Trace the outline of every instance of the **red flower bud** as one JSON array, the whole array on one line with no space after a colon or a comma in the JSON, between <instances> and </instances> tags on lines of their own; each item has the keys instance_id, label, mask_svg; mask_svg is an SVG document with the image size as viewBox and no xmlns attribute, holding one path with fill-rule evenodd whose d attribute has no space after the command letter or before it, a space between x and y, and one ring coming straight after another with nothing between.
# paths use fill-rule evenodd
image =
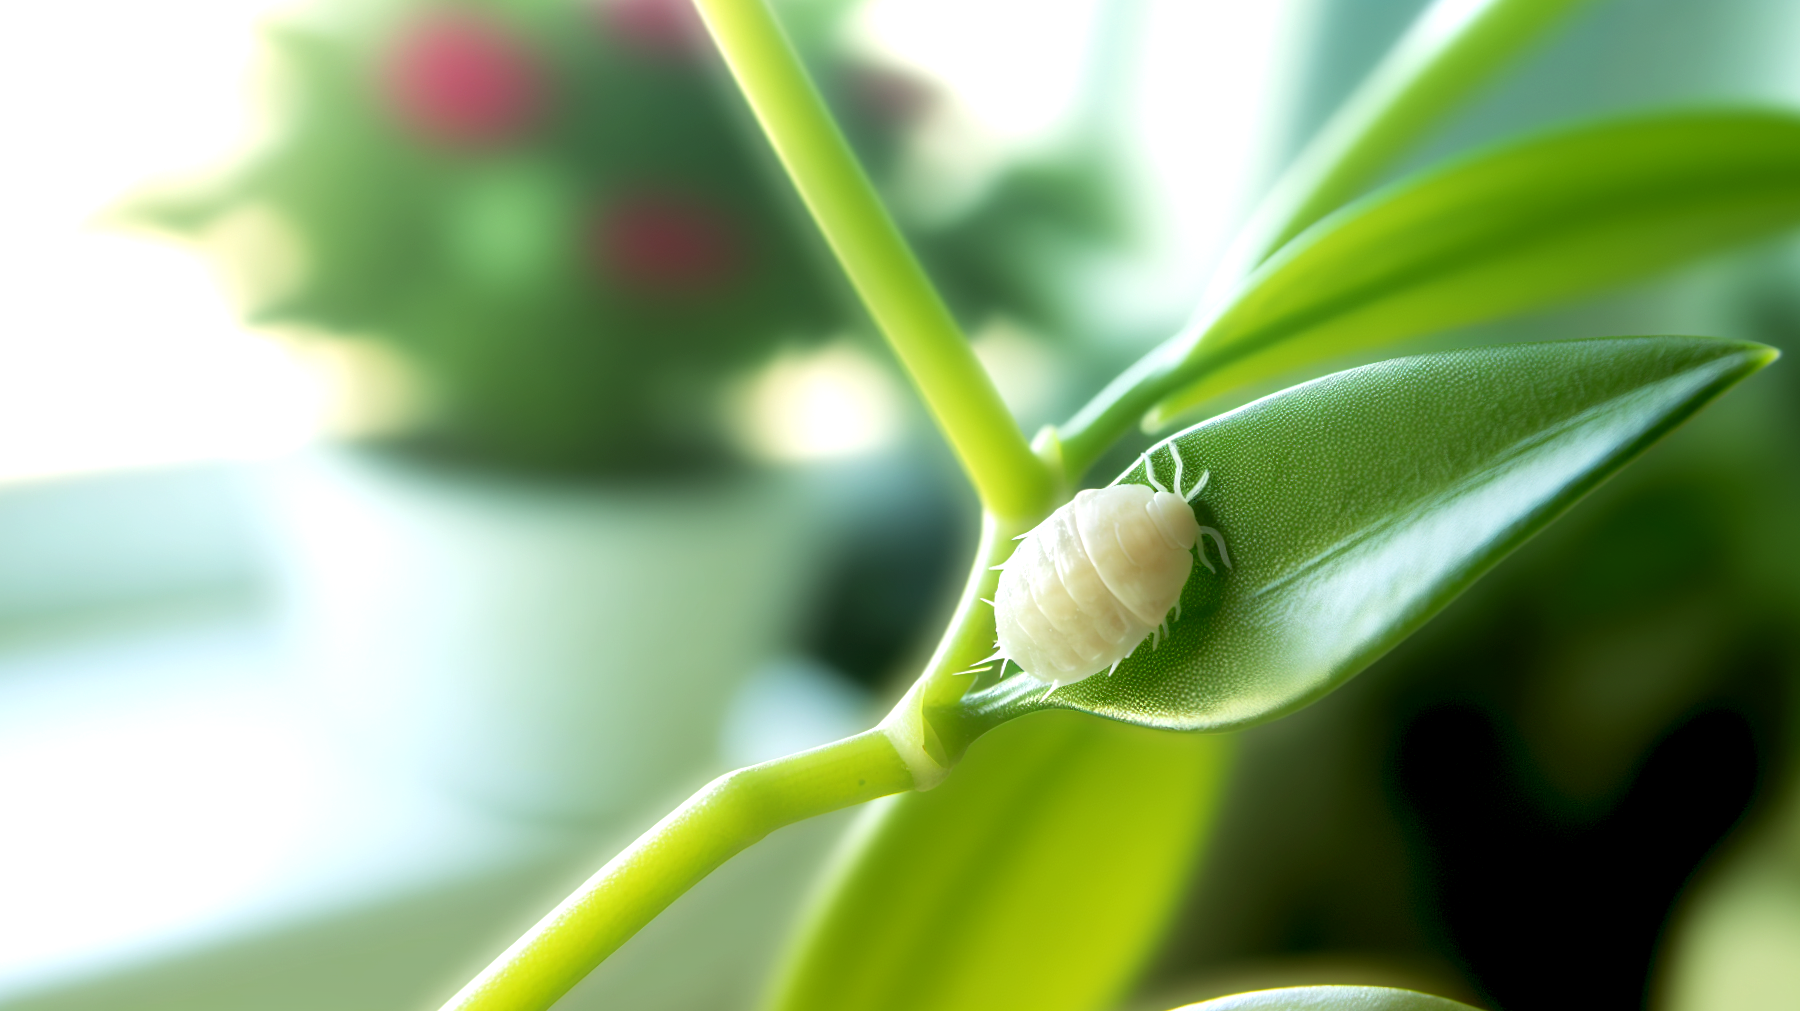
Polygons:
<instances>
[{"instance_id":1,"label":"red flower bud","mask_svg":"<svg viewBox=\"0 0 1800 1011\"><path fill-rule=\"evenodd\" d=\"M526 50L501 26L468 10L440 10L428 13L405 29L392 47L385 67L388 96L405 125L433 142L456 148L486 148L514 139L530 125L539 109L539 77Z\"/></svg>"},{"instance_id":2,"label":"red flower bud","mask_svg":"<svg viewBox=\"0 0 1800 1011\"><path fill-rule=\"evenodd\" d=\"M647 55L664 58L690 58L709 51L711 40L693 0L598 0L604 28L627 48Z\"/></svg>"},{"instance_id":3,"label":"red flower bud","mask_svg":"<svg viewBox=\"0 0 1800 1011\"><path fill-rule=\"evenodd\" d=\"M632 288L663 294L703 291L721 286L735 275L740 263L740 248L736 230L726 215L690 196L659 192L637 192L613 201L599 214L590 233L590 250L602 271L610 278Z\"/></svg>"}]
</instances>

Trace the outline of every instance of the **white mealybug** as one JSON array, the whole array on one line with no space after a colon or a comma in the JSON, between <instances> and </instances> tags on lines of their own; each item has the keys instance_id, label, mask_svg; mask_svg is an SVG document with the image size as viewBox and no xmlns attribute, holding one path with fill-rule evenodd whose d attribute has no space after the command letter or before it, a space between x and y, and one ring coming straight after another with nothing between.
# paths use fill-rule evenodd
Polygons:
<instances>
[{"instance_id":1,"label":"white mealybug","mask_svg":"<svg viewBox=\"0 0 1800 1011\"><path fill-rule=\"evenodd\" d=\"M1194 549L1202 536L1211 536L1227 568L1232 566L1221 533L1197 522L1190 503L1206 485L1211 472L1203 472L1192 488L1181 493L1182 458L1170 447L1175 464L1174 493L1157 481L1149 455L1142 458L1151 488L1136 483L1084 490L1021 538L1019 546L1004 564L994 601L999 651L989 660L1010 659L1033 679L1050 685L1045 694L1103 671L1109 673L1147 637L1164 635L1171 609L1178 620L1180 594L1192 570ZM1214 571L1200 543L1200 561Z\"/></svg>"}]
</instances>

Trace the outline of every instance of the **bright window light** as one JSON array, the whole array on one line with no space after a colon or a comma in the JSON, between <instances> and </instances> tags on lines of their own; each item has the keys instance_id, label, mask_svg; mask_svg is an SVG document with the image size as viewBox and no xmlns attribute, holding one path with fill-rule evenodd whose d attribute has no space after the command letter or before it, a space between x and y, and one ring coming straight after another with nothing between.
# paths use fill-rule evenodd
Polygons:
<instances>
[{"instance_id":1,"label":"bright window light","mask_svg":"<svg viewBox=\"0 0 1800 1011\"><path fill-rule=\"evenodd\" d=\"M870 0L858 13L851 36L855 44L922 71L948 86L984 129L1014 145L1028 147L1050 140L1071 111L1083 86L1091 33L1099 0Z\"/></svg>"},{"instance_id":2,"label":"bright window light","mask_svg":"<svg viewBox=\"0 0 1800 1011\"><path fill-rule=\"evenodd\" d=\"M241 331L205 268L187 251L110 231L95 220L132 187L163 173L218 161L250 139L255 121L247 85L255 57L255 22L273 0L197 0L152 4L102 0L77 5L14 2L0 9L0 119L8 124L8 156L0 183L0 481L81 470L277 452L304 440L314 426L314 385L271 344Z\"/></svg>"},{"instance_id":3,"label":"bright window light","mask_svg":"<svg viewBox=\"0 0 1800 1011\"><path fill-rule=\"evenodd\" d=\"M894 442L902 425L901 394L893 377L867 353L846 341L812 352L784 354L754 376L739 391L732 408L734 428L751 454L776 462L800 462L849 457L871 452Z\"/></svg>"}]
</instances>

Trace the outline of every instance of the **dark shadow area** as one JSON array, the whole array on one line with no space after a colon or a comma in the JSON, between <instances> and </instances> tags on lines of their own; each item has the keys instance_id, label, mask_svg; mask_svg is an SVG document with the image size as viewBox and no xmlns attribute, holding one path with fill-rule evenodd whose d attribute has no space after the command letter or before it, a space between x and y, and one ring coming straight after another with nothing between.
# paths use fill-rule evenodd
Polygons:
<instances>
[{"instance_id":1,"label":"dark shadow area","mask_svg":"<svg viewBox=\"0 0 1800 1011\"><path fill-rule=\"evenodd\" d=\"M1468 706L1448 706L1427 712L1411 723L1399 746L1396 781L1411 815L1420 868L1430 876L1435 911L1458 958L1487 997L1501 1008L1637 1009L1643 1006L1658 937L1680 891L1701 861L1744 815L1757 786L1759 763L1752 729L1741 713L1713 708L1687 720L1657 743L1623 797L1599 818L1571 823L1547 807L1518 751L1489 714Z\"/></svg>"}]
</instances>

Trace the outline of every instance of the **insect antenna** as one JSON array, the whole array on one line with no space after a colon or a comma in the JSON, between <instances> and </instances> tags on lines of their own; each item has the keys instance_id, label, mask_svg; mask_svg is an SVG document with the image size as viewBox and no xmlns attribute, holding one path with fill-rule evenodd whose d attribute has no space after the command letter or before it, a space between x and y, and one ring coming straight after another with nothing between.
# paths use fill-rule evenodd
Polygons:
<instances>
[{"instance_id":1,"label":"insect antenna","mask_svg":"<svg viewBox=\"0 0 1800 1011\"><path fill-rule=\"evenodd\" d=\"M1175 466L1173 488L1176 494L1181 494L1184 459L1171 442L1166 446L1174 460ZM1186 500L1191 501L1191 497Z\"/></svg>"}]
</instances>

